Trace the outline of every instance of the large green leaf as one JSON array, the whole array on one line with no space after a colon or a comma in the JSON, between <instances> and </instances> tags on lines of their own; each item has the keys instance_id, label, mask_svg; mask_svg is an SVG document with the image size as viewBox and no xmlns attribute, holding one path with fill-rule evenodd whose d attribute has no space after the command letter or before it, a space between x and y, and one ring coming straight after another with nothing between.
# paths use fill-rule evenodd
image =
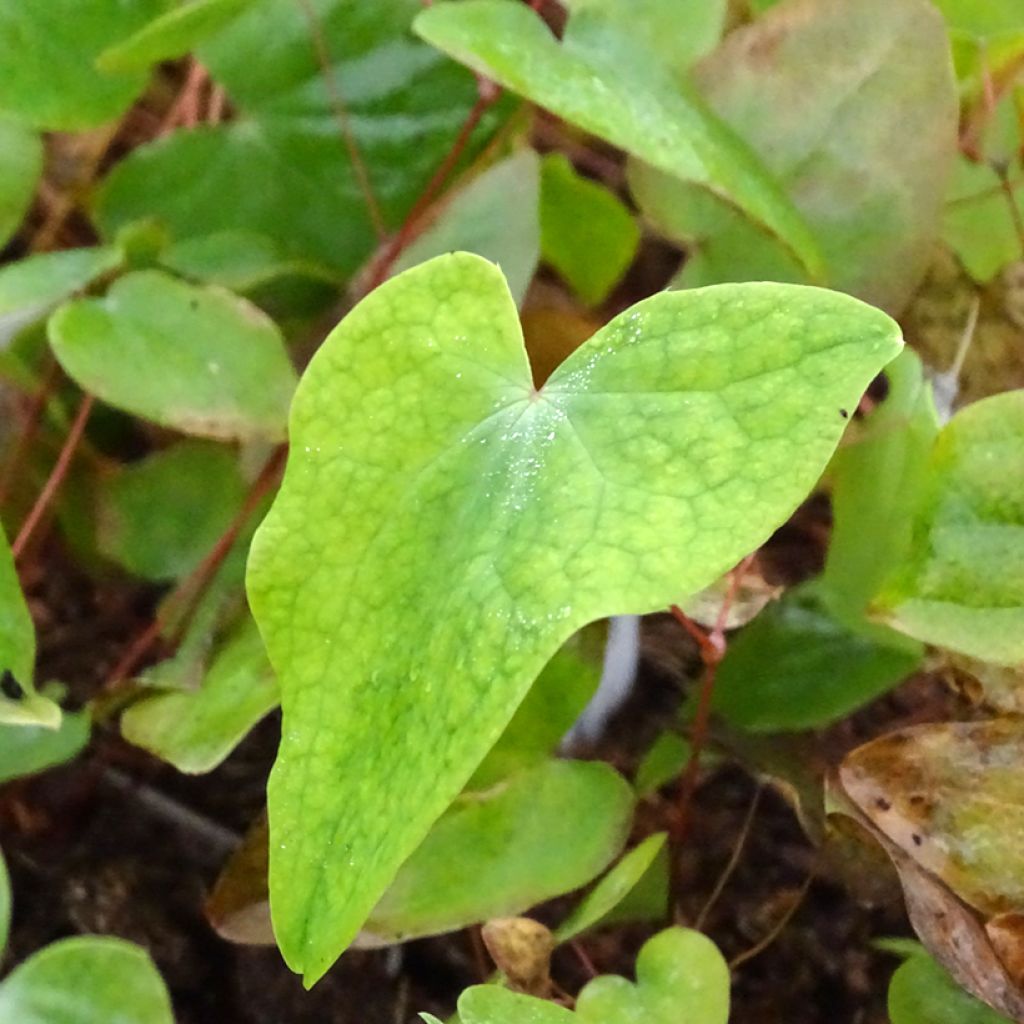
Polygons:
<instances>
[{"instance_id":1,"label":"large green leaf","mask_svg":"<svg viewBox=\"0 0 1024 1024\"><path fill-rule=\"evenodd\" d=\"M229 448L209 442L185 440L127 466L97 483L97 546L102 553L135 574L152 580L171 580L188 574L196 567L228 527L244 501L248 486L240 468L238 454Z\"/></svg>"},{"instance_id":2,"label":"large green leaf","mask_svg":"<svg viewBox=\"0 0 1024 1024\"><path fill-rule=\"evenodd\" d=\"M199 56L216 81L224 86L240 113L232 123L180 132L138 149L114 169L98 196L96 215L105 235L134 220L156 216L179 240L227 230L257 232L274 240L288 256L320 263L346 277L368 258L377 242L365 199L342 137L335 92L343 98L351 130L388 227L396 228L449 150L478 94L472 76L408 34L420 0L375 0L374 4L339 0L311 0L318 30L331 61L333 87L326 85L305 4L289 0L261 0L200 49ZM488 118L473 140L483 138L500 113Z\"/></svg>"},{"instance_id":3,"label":"large green leaf","mask_svg":"<svg viewBox=\"0 0 1024 1024\"><path fill-rule=\"evenodd\" d=\"M17 967L0 985L0 1020L18 1024L175 1024L167 989L149 955L139 946L115 938L84 936L61 940L48 946Z\"/></svg>"},{"instance_id":4,"label":"large green leaf","mask_svg":"<svg viewBox=\"0 0 1024 1024\"><path fill-rule=\"evenodd\" d=\"M812 227L827 264L826 282L895 312L904 305L925 272L938 227L947 176L956 152L957 94L943 21L927 0L786 0L751 25L736 32L694 71L697 83L712 108L760 154ZM805 274L788 253L746 217L650 168L633 165L630 182L644 210L665 233L696 245L680 279L689 286L729 280L805 280Z\"/></svg>"},{"instance_id":5,"label":"large green leaf","mask_svg":"<svg viewBox=\"0 0 1024 1024\"><path fill-rule=\"evenodd\" d=\"M43 158L43 145L37 133L17 123L0 113L0 246L4 245L19 226L33 197L42 168Z\"/></svg>"},{"instance_id":6,"label":"large green leaf","mask_svg":"<svg viewBox=\"0 0 1024 1024\"><path fill-rule=\"evenodd\" d=\"M656 295L619 316L570 356L539 391L534 389L514 303L498 270L481 258L460 252L422 264L377 289L353 310L313 358L292 404L290 457L280 496L255 537L249 565L249 596L280 678L285 715L281 751L270 782L271 894L278 939L288 962L314 982L350 940L390 880L494 743L546 660L580 626L609 614L651 612L707 585L768 536L809 490L837 442L849 409L878 368L899 350L898 329L887 316L845 296L801 287L755 285Z\"/></svg>"},{"instance_id":7,"label":"large green leaf","mask_svg":"<svg viewBox=\"0 0 1024 1024\"><path fill-rule=\"evenodd\" d=\"M221 439L282 439L295 376L278 327L252 304L220 288L191 286L158 271L140 271L119 279L103 299L81 299L65 305L49 319L50 344L65 371L84 389L122 410L192 434Z\"/></svg>"},{"instance_id":8,"label":"large green leaf","mask_svg":"<svg viewBox=\"0 0 1024 1024\"><path fill-rule=\"evenodd\" d=\"M458 3L437 3L418 16L415 29L425 39L478 72L679 179L697 184L738 208L781 239L813 276L821 269L817 247L800 216L747 146L710 112L692 91L674 78L651 54L589 8L572 19L561 46L538 15L514 0L464 0Z\"/></svg>"},{"instance_id":9,"label":"large green leaf","mask_svg":"<svg viewBox=\"0 0 1024 1024\"><path fill-rule=\"evenodd\" d=\"M92 127L114 118L127 108L146 82L145 73L105 74L96 69L95 60L106 47L170 8L172 0L46 0L45 4L19 0L0 0L0 108L41 129L71 131Z\"/></svg>"},{"instance_id":10,"label":"large green leaf","mask_svg":"<svg viewBox=\"0 0 1024 1024\"><path fill-rule=\"evenodd\" d=\"M115 269L122 260L122 253L114 245L37 254L20 261L8 264L0 270L0 349L23 328L40 319L58 304L89 284L98 277Z\"/></svg>"},{"instance_id":11,"label":"large green leaf","mask_svg":"<svg viewBox=\"0 0 1024 1024\"><path fill-rule=\"evenodd\" d=\"M60 721L60 710L56 704L35 691L33 683L36 643L34 626L20 586L11 551L4 533L0 528L0 724L39 725L52 729L58 728Z\"/></svg>"},{"instance_id":12,"label":"large green leaf","mask_svg":"<svg viewBox=\"0 0 1024 1024\"><path fill-rule=\"evenodd\" d=\"M278 704L278 687L265 655L262 641L253 623L247 618L218 652L197 691L180 690L147 697L132 705L122 716L121 727L124 737L130 742L147 749L185 773L208 772L222 762L254 725Z\"/></svg>"},{"instance_id":13,"label":"large green leaf","mask_svg":"<svg viewBox=\"0 0 1024 1024\"><path fill-rule=\"evenodd\" d=\"M976 402L957 413L941 432L935 444L913 518L911 550L873 603L892 626L918 639L997 664L1014 665L1024 660L1024 391L1013 391Z\"/></svg>"},{"instance_id":14,"label":"large green leaf","mask_svg":"<svg viewBox=\"0 0 1024 1024\"><path fill-rule=\"evenodd\" d=\"M376 937L397 941L457 929L479 921L521 913L532 906L585 885L622 849L631 821L635 797L625 780L606 764L571 761L551 761L514 776L486 793L464 795L436 822L427 837L404 865L370 916L365 929Z\"/></svg>"}]
</instances>

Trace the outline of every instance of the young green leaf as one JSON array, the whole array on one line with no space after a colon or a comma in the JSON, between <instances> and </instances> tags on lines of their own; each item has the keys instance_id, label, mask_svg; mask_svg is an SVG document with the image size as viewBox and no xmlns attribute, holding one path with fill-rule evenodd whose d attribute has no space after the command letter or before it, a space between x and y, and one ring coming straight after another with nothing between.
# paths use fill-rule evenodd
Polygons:
<instances>
[{"instance_id":1,"label":"young green leaf","mask_svg":"<svg viewBox=\"0 0 1024 1024\"><path fill-rule=\"evenodd\" d=\"M61 716L59 707L52 701L36 692L33 685L36 645L34 626L20 586L11 551L4 533L0 528L0 724L23 725L37 725L52 729L59 728Z\"/></svg>"},{"instance_id":2,"label":"young green leaf","mask_svg":"<svg viewBox=\"0 0 1024 1024\"><path fill-rule=\"evenodd\" d=\"M509 990L498 985L478 985L466 989L461 995L458 1002L458 1014L461 1024L578 1024L578 1019L571 1011L552 1002Z\"/></svg>"},{"instance_id":3,"label":"young green leaf","mask_svg":"<svg viewBox=\"0 0 1024 1024\"><path fill-rule=\"evenodd\" d=\"M916 638L995 664L1014 665L1024 660L1024 546L1021 535L1024 524L1024 389L987 398L964 408L944 427L934 446L914 517L911 548L873 604L891 626Z\"/></svg>"},{"instance_id":4,"label":"young green leaf","mask_svg":"<svg viewBox=\"0 0 1024 1024\"><path fill-rule=\"evenodd\" d=\"M634 797L627 783L609 766L594 762L550 761L514 776L486 793L464 795L436 822L425 840L407 860L364 926L371 935L392 942L458 929L480 921L517 914L543 901L586 885L622 849L633 815Z\"/></svg>"},{"instance_id":5,"label":"young green leaf","mask_svg":"<svg viewBox=\"0 0 1024 1024\"><path fill-rule=\"evenodd\" d=\"M0 246L4 245L19 226L30 204L42 169L43 155L42 142L37 133L15 122L0 112Z\"/></svg>"},{"instance_id":6,"label":"young green leaf","mask_svg":"<svg viewBox=\"0 0 1024 1024\"><path fill-rule=\"evenodd\" d=\"M116 117L129 106L146 82L144 73L108 75L96 69L95 60L106 47L172 7L172 0L48 0L41 4L16 0L0 0L0 38L6 42L0 49L0 108L41 130L74 131L95 127Z\"/></svg>"},{"instance_id":7,"label":"young green leaf","mask_svg":"<svg viewBox=\"0 0 1024 1024\"><path fill-rule=\"evenodd\" d=\"M640 238L640 231L633 216L615 194L600 184L578 175L564 154L554 153L545 157L542 164L540 219L541 223L541 249L544 260L564 278L587 304L596 305L604 300L633 260Z\"/></svg>"},{"instance_id":8,"label":"young green leaf","mask_svg":"<svg viewBox=\"0 0 1024 1024\"><path fill-rule=\"evenodd\" d=\"M256 232L273 240L285 256L330 268L337 279L346 277L362 266L379 242L363 188L339 131L336 89L343 97L351 132L387 229L398 227L450 149L478 95L473 77L410 35L409 27L420 0L376 0L368 4L345 0L319 0L310 7L295 0L260 0L199 49L197 56L229 96L238 113L230 123L179 132L137 149L114 169L100 189L94 212L104 235L111 237L127 222L156 216L178 241L224 231ZM509 108L500 103L474 133L465 154L474 154ZM331 63L326 75L312 40L315 31ZM307 12L315 13L315 30Z\"/></svg>"},{"instance_id":9,"label":"young green leaf","mask_svg":"<svg viewBox=\"0 0 1024 1024\"><path fill-rule=\"evenodd\" d=\"M119 279L103 299L79 299L62 307L49 320L49 336L55 354L68 374L85 390L118 408L187 433L220 439L283 439L295 376L278 327L252 304L220 288L191 286L158 271L140 271Z\"/></svg>"},{"instance_id":10,"label":"young green leaf","mask_svg":"<svg viewBox=\"0 0 1024 1024\"><path fill-rule=\"evenodd\" d=\"M920 951L906 960L893 974L888 991L888 1011L891 1024L1011 1024L1007 1019L959 987L945 970L919 946Z\"/></svg>"},{"instance_id":11,"label":"young green leaf","mask_svg":"<svg viewBox=\"0 0 1024 1024\"><path fill-rule=\"evenodd\" d=\"M235 451L208 441L185 440L140 460L97 482L97 546L102 553L135 574L151 580L171 580L185 575L194 569L226 530L242 504L248 489Z\"/></svg>"},{"instance_id":12,"label":"young green leaf","mask_svg":"<svg viewBox=\"0 0 1024 1024\"><path fill-rule=\"evenodd\" d=\"M280 679L285 716L281 749L270 783L272 905L279 942L289 964L315 982L352 937L396 872L491 747L546 661L582 625L610 614L650 612L704 587L770 534L810 489L838 441L849 408L875 373L899 348L899 330L888 317L846 296L803 287L752 285L657 295L620 315L570 356L539 391L534 388L514 304L499 271L480 257L459 253L425 263L376 289L351 312L313 358L292 404L290 460L278 499L255 537L247 575L252 605Z\"/></svg>"},{"instance_id":13,"label":"young green leaf","mask_svg":"<svg viewBox=\"0 0 1024 1024\"><path fill-rule=\"evenodd\" d=\"M96 67L104 73L146 71L151 65L183 56L198 44L225 27L255 0L187 0L178 6L166 11L130 35L104 50L96 60Z\"/></svg>"},{"instance_id":14,"label":"young green leaf","mask_svg":"<svg viewBox=\"0 0 1024 1024\"><path fill-rule=\"evenodd\" d=\"M641 1021L645 1024L676 1024L680 1021L692 1021L696 1024L726 1024L729 1015L730 987L729 969L722 955L712 941L698 931L673 926L659 933L645 943L637 958L636 985L619 976L601 976L588 983L577 998L576 1015L581 1024L630 1024Z\"/></svg>"},{"instance_id":15,"label":"young green leaf","mask_svg":"<svg viewBox=\"0 0 1024 1024\"><path fill-rule=\"evenodd\" d=\"M932 253L948 177L956 151L958 98L943 21L928 0L788 0L732 35L694 71L697 85L715 113L761 154L813 231L826 260L827 283L896 313L920 282ZM669 236L697 244L679 279L689 287L731 280L806 280L795 261L751 219L655 170L634 163L629 181L645 213ZM903 127L911 120L920 128L907 136Z\"/></svg>"},{"instance_id":16,"label":"young green leaf","mask_svg":"<svg viewBox=\"0 0 1024 1024\"><path fill-rule=\"evenodd\" d=\"M623 857L595 886L556 930L555 937L559 943L566 942L599 923L627 897L647 871L664 845L666 833L657 833L650 836Z\"/></svg>"},{"instance_id":17,"label":"young green leaf","mask_svg":"<svg viewBox=\"0 0 1024 1024\"><path fill-rule=\"evenodd\" d=\"M129 742L148 750L183 772L200 773L210 771L222 762L254 726L277 705L279 699L277 682L267 661L262 641L254 623L247 618L222 645L197 691L179 691L153 695L132 705L121 717L121 732Z\"/></svg>"},{"instance_id":18,"label":"young green leaf","mask_svg":"<svg viewBox=\"0 0 1024 1024\"><path fill-rule=\"evenodd\" d=\"M115 938L84 936L61 940L48 946L17 967L0 984L0 1020L21 1024L175 1024L168 992L150 956L139 946Z\"/></svg>"},{"instance_id":19,"label":"young green leaf","mask_svg":"<svg viewBox=\"0 0 1024 1024\"><path fill-rule=\"evenodd\" d=\"M40 319L60 303L104 274L116 269L122 261L122 254L114 245L37 254L5 266L0 271L0 348L19 331Z\"/></svg>"},{"instance_id":20,"label":"young green leaf","mask_svg":"<svg viewBox=\"0 0 1024 1024\"><path fill-rule=\"evenodd\" d=\"M647 752L637 768L634 784L638 796L644 797L652 795L663 786L678 777L692 753L692 747L689 741L672 731L664 731L657 738Z\"/></svg>"},{"instance_id":21,"label":"young green leaf","mask_svg":"<svg viewBox=\"0 0 1024 1024\"><path fill-rule=\"evenodd\" d=\"M0 783L45 770L64 763L75 757L88 743L91 730L91 718L88 711L63 712L58 729L41 726L22 726L0 724Z\"/></svg>"},{"instance_id":22,"label":"young green leaf","mask_svg":"<svg viewBox=\"0 0 1024 1024\"><path fill-rule=\"evenodd\" d=\"M441 212L437 220L406 249L394 267L397 273L444 253L461 250L475 253L488 259L501 267L517 305L521 304L536 269L540 254L540 221L539 217L540 165L534 150L524 149L488 169L452 198Z\"/></svg>"},{"instance_id":23,"label":"young green leaf","mask_svg":"<svg viewBox=\"0 0 1024 1024\"><path fill-rule=\"evenodd\" d=\"M897 685L920 666L923 652L920 645L894 631L862 619L859 615L839 615L830 607L827 591L817 582L793 590L768 607L731 642L717 674L713 708L732 725L755 733L807 729L828 725Z\"/></svg>"},{"instance_id":24,"label":"young green leaf","mask_svg":"<svg viewBox=\"0 0 1024 1024\"><path fill-rule=\"evenodd\" d=\"M681 83L640 46L589 10L571 20L563 44L559 44L539 16L525 5L509 0L467 0L433 5L418 16L414 28L425 39L469 67L582 128L614 144L675 178L696 184L743 210L751 219L779 237L814 278L821 268L817 246L800 216L752 152Z\"/></svg>"}]
</instances>

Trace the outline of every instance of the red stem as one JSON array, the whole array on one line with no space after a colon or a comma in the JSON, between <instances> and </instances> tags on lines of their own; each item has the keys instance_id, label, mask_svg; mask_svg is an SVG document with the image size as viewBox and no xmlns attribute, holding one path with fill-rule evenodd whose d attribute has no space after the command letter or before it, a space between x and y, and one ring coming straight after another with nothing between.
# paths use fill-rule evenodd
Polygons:
<instances>
[{"instance_id":1,"label":"red stem","mask_svg":"<svg viewBox=\"0 0 1024 1024\"><path fill-rule=\"evenodd\" d=\"M49 507L65 478L78 445L84 433L85 427L94 404L94 397L87 393L82 400L52 471L12 545L12 553L16 561L20 558L39 523Z\"/></svg>"},{"instance_id":2,"label":"red stem","mask_svg":"<svg viewBox=\"0 0 1024 1024\"><path fill-rule=\"evenodd\" d=\"M0 508L6 502L12 485L23 463L42 418L45 409L55 389L60 376L60 366L50 355L39 386L26 413L23 427L0 474Z\"/></svg>"}]
</instances>

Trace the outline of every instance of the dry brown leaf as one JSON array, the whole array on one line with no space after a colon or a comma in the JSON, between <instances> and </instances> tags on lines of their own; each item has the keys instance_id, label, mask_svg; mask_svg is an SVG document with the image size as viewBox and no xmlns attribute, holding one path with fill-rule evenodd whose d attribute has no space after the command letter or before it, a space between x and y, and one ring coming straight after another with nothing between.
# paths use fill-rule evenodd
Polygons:
<instances>
[{"instance_id":1,"label":"dry brown leaf","mask_svg":"<svg viewBox=\"0 0 1024 1024\"><path fill-rule=\"evenodd\" d=\"M498 968L505 976L509 986L518 991L540 997L548 996L551 988L550 963L555 944L554 936L549 929L539 922L526 917L495 918L483 926L481 932L484 943Z\"/></svg>"}]
</instances>

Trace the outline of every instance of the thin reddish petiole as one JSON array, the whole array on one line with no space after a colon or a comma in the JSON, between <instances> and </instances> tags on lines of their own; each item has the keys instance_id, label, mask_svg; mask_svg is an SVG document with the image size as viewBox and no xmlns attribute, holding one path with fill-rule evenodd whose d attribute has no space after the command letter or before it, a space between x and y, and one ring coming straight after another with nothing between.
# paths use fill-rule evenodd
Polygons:
<instances>
[{"instance_id":1,"label":"thin reddish petiole","mask_svg":"<svg viewBox=\"0 0 1024 1024\"><path fill-rule=\"evenodd\" d=\"M42 379L27 411L22 429L0 473L0 508L5 503L40 423L47 404L54 392L60 377L60 366L50 354Z\"/></svg>"},{"instance_id":2,"label":"thin reddish petiole","mask_svg":"<svg viewBox=\"0 0 1024 1024\"><path fill-rule=\"evenodd\" d=\"M85 394L80 404L53 469L21 528L12 546L12 553L16 561L20 558L38 525L45 514L64 480L69 469L94 404L94 397L90 394Z\"/></svg>"}]
</instances>

